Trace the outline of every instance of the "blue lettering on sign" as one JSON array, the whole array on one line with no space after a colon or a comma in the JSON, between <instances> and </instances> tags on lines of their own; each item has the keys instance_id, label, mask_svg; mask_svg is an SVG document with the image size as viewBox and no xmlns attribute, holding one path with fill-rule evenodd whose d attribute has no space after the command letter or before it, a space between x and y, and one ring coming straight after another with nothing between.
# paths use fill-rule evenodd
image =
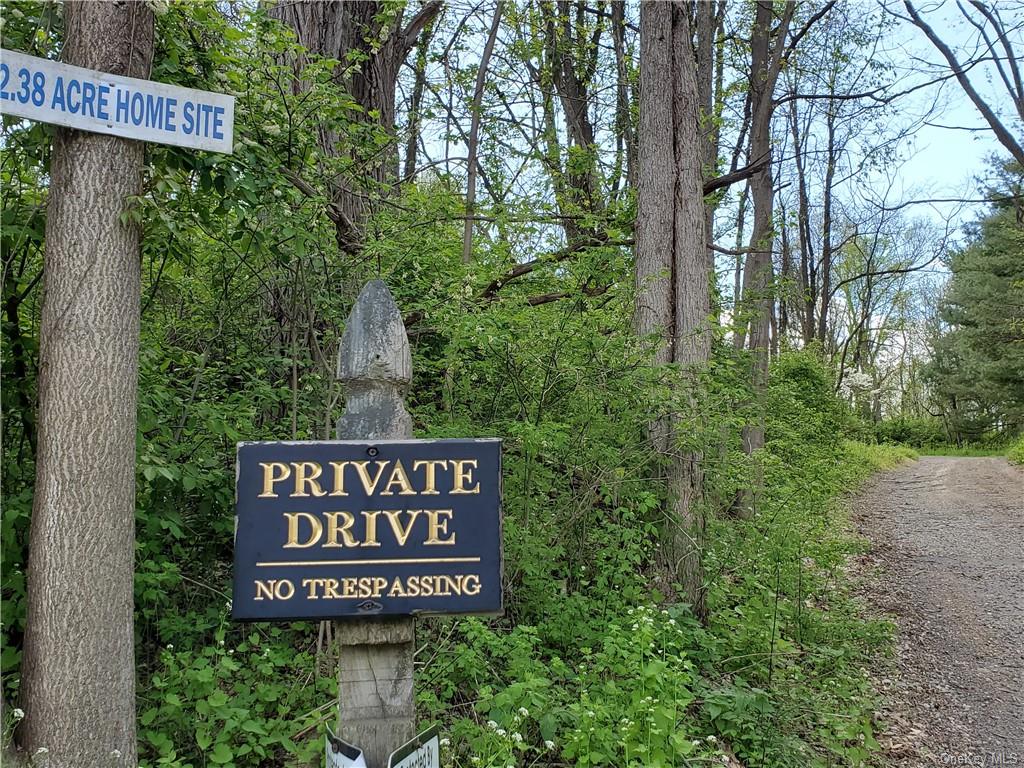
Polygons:
<instances>
[{"instance_id":1,"label":"blue lettering on sign","mask_svg":"<svg viewBox=\"0 0 1024 768\"><path fill-rule=\"evenodd\" d=\"M217 139L224 139L222 128L223 126L223 120L224 108L219 106L214 108L213 133L213 137Z\"/></svg>"},{"instance_id":2,"label":"blue lettering on sign","mask_svg":"<svg viewBox=\"0 0 1024 768\"><path fill-rule=\"evenodd\" d=\"M193 102L189 101L186 101L183 108L183 119L182 132L186 135L190 135L193 133L195 124L193 114L195 106Z\"/></svg>"},{"instance_id":3,"label":"blue lettering on sign","mask_svg":"<svg viewBox=\"0 0 1024 768\"><path fill-rule=\"evenodd\" d=\"M235 620L283 620L420 614L500 613L502 609L502 569L500 504L501 453L500 440L410 440L374 442L343 441L242 443L238 449L236 525L232 611Z\"/></svg>"},{"instance_id":4,"label":"blue lettering on sign","mask_svg":"<svg viewBox=\"0 0 1024 768\"><path fill-rule=\"evenodd\" d=\"M107 110L108 104L107 97L109 96L110 86L102 83L98 88L96 118L103 120L109 120L109 114Z\"/></svg>"},{"instance_id":5,"label":"blue lettering on sign","mask_svg":"<svg viewBox=\"0 0 1024 768\"><path fill-rule=\"evenodd\" d=\"M54 91L51 100L50 109L58 109L58 103L60 111L65 111L63 76L58 76L55 81L54 86Z\"/></svg>"},{"instance_id":6,"label":"blue lettering on sign","mask_svg":"<svg viewBox=\"0 0 1024 768\"><path fill-rule=\"evenodd\" d=\"M66 90L67 111L73 114L77 113L81 102L76 99L80 99L81 93L81 83L75 79L69 79Z\"/></svg>"},{"instance_id":7,"label":"blue lettering on sign","mask_svg":"<svg viewBox=\"0 0 1024 768\"><path fill-rule=\"evenodd\" d=\"M129 118L129 92L122 89L117 89L115 121L122 123L127 123Z\"/></svg>"}]
</instances>

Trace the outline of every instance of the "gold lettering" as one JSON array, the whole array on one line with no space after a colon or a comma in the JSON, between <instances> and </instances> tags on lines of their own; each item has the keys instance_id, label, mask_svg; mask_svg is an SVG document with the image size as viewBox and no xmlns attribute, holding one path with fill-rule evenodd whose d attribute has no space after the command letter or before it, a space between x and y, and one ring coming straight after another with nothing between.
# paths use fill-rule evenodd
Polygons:
<instances>
[{"instance_id":1,"label":"gold lettering","mask_svg":"<svg viewBox=\"0 0 1024 768\"><path fill-rule=\"evenodd\" d=\"M400 460L396 460L395 465L388 481L384 489L380 495L394 495L390 488L397 483L401 488L398 495L416 495L416 491L412 487L405 469Z\"/></svg>"},{"instance_id":2,"label":"gold lettering","mask_svg":"<svg viewBox=\"0 0 1024 768\"><path fill-rule=\"evenodd\" d=\"M333 488L329 495L332 496L346 496L348 495L344 488L344 468L351 462L345 461L339 462L328 462L334 472L333 479Z\"/></svg>"},{"instance_id":3,"label":"gold lettering","mask_svg":"<svg viewBox=\"0 0 1024 768\"><path fill-rule=\"evenodd\" d=\"M324 597L330 599L340 599L342 596L337 592L338 584L338 580L334 578L329 578L324 580Z\"/></svg>"},{"instance_id":4,"label":"gold lettering","mask_svg":"<svg viewBox=\"0 0 1024 768\"><path fill-rule=\"evenodd\" d=\"M404 588L403 582L400 577L396 577L388 594L389 597L407 597L407 594Z\"/></svg>"},{"instance_id":5,"label":"gold lettering","mask_svg":"<svg viewBox=\"0 0 1024 768\"><path fill-rule=\"evenodd\" d=\"M420 595L420 579L416 576L409 576L406 582L407 595L410 597L416 597Z\"/></svg>"},{"instance_id":6,"label":"gold lettering","mask_svg":"<svg viewBox=\"0 0 1024 768\"><path fill-rule=\"evenodd\" d=\"M455 545L456 542L454 533L450 534L449 538L442 540L439 536L440 534L449 535L447 527L449 521L452 517L454 511L450 509L441 509L439 510L425 510L428 520L428 536L424 542L424 545Z\"/></svg>"},{"instance_id":7,"label":"gold lettering","mask_svg":"<svg viewBox=\"0 0 1024 768\"><path fill-rule=\"evenodd\" d=\"M384 589L387 585L387 579L383 577L373 577L373 597L380 597Z\"/></svg>"},{"instance_id":8,"label":"gold lettering","mask_svg":"<svg viewBox=\"0 0 1024 768\"><path fill-rule=\"evenodd\" d=\"M292 582L287 579L276 580L276 579L264 581L255 580L256 592L255 600L270 599L288 600L295 594L295 588Z\"/></svg>"},{"instance_id":9,"label":"gold lettering","mask_svg":"<svg viewBox=\"0 0 1024 768\"><path fill-rule=\"evenodd\" d=\"M368 461L354 461L350 463L355 466L365 491L369 497L373 494L377 485L381 478L388 462L379 460L375 462L377 465L377 473L371 480L367 469Z\"/></svg>"},{"instance_id":10,"label":"gold lettering","mask_svg":"<svg viewBox=\"0 0 1024 768\"><path fill-rule=\"evenodd\" d=\"M399 546L405 546L406 542L410 536L415 523L419 515L422 514L423 510L408 510L409 520L407 525L403 528L398 518L402 514L402 510L382 510L382 513L387 517L391 527Z\"/></svg>"},{"instance_id":11,"label":"gold lettering","mask_svg":"<svg viewBox=\"0 0 1024 768\"><path fill-rule=\"evenodd\" d=\"M273 491L273 484L286 480L290 475L291 471L289 466L280 462L260 462L260 465L263 469L263 489L257 498L277 498L277 494ZM279 470L281 474L277 475L275 470Z\"/></svg>"},{"instance_id":12,"label":"gold lettering","mask_svg":"<svg viewBox=\"0 0 1024 768\"><path fill-rule=\"evenodd\" d=\"M327 495L317 480L322 472L322 467L318 462L305 461L291 463L294 468L294 491L290 497L309 497L311 493L304 491L304 486L308 485L314 497L321 497Z\"/></svg>"},{"instance_id":13,"label":"gold lettering","mask_svg":"<svg viewBox=\"0 0 1024 768\"><path fill-rule=\"evenodd\" d=\"M422 493L424 495L439 495L440 492L436 489L436 470L439 466L442 470L447 468L447 460L418 460L413 462L413 470L415 471L424 466L425 480L426 485Z\"/></svg>"},{"instance_id":14,"label":"gold lettering","mask_svg":"<svg viewBox=\"0 0 1024 768\"><path fill-rule=\"evenodd\" d=\"M342 579L342 597L347 598L353 598L358 596L357 591L357 586L358 580L354 577L349 577Z\"/></svg>"},{"instance_id":15,"label":"gold lettering","mask_svg":"<svg viewBox=\"0 0 1024 768\"><path fill-rule=\"evenodd\" d=\"M364 539L360 546L367 547L380 547L381 545L377 538L377 517L382 513L379 510L361 511L365 524L365 528Z\"/></svg>"},{"instance_id":16,"label":"gold lettering","mask_svg":"<svg viewBox=\"0 0 1024 768\"><path fill-rule=\"evenodd\" d=\"M359 543L352 534L351 529L355 523L355 517L347 511L324 513L327 520L327 542L322 546L326 548L345 547L358 547ZM343 543L338 542L339 533L343 539ZM343 520L341 524L337 523L339 519Z\"/></svg>"},{"instance_id":17,"label":"gold lettering","mask_svg":"<svg viewBox=\"0 0 1024 768\"><path fill-rule=\"evenodd\" d=\"M304 578L300 584L304 587L308 587L308 593L307 598L315 600L320 598L316 593L318 585L322 584L324 580L319 578Z\"/></svg>"},{"instance_id":18,"label":"gold lettering","mask_svg":"<svg viewBox=\"0 0 1024 768\"><path fill-rule=\"evenodd\" d=\"M255 600L263 600L264 598L272 600L274 599L274 593L273 589L274 585L274 580L265 581L259 580L255 580L254 583L256 589Z\"/></svg>"},{"instance_id":19,"label":"gold lettering","mask_svg":"<svg viewBox=\"0 0 1024 768\"><path fill-rule=\"evenodd\" d=\"M472 488L466 488L464 483L473 483L472 470L477 467L477 460L473 459L467 460L452 460L453 472L453 483L452 494L480 494L479 482Z\"/></svg>"},{"instance_id":20,"label":"gold lettering","mask_svg":"<svg viewBox=\"0 0 1024 768\"><path fill-rule=\"evenodd\" d=\"M287 541L284 545L284 548L307 548L312 546L318 542L323 532L323 525L317 517L309 513L303 512L297 512L295 513L283 513L288 523L288 532ZM303 543L299 543L299 522L300 518L306 519L309 523L311 531L310 535L307 541Z\"/></svg>"},{"instance_id":21,"label":"gold lettering","mask_svg":"<svg viewBox=\"0 0 1024 768\"><path fill-rule=\"evenodd\" d=\"M478 575L474 574L466 574L463 578L462 588L465 595L470 596L474 596L479 594L481 590L481 583Z\"/></svg>"}]
</instances>

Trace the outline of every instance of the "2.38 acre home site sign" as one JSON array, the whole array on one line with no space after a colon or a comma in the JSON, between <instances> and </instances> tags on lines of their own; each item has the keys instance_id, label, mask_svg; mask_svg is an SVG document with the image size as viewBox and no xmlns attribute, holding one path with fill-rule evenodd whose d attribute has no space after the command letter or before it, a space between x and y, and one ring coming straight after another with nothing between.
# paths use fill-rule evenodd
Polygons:
<instances>
[{"instance_id":1,"label":"2.38 acre home site sign","mask_svg":"<svg viewBox=\"0 0 1024 768\"><path fill-rule=\"evenodd\" d=\"M502 609L501 492L500 439L451 440L270 442L238 444L233 618L240 620L316 619L394 614L500 613Z\"/></svg>"}]
</instances>

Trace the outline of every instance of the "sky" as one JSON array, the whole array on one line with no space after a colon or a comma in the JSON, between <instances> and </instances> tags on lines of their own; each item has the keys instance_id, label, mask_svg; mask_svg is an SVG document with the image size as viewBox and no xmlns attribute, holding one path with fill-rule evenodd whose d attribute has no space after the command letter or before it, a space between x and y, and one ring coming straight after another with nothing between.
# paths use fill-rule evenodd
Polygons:
<instances>
[{"instance_id":1,"label":"sky","mask_svg":"<svg viewBox=\"0 0 1024 768\"><path fill-rule=\"evenodd\" d=\"M977 198L980 192L977 177L986 173L991 154L1008 155L957 81L951 80L939 86L926 89L908 101L908 109L922 109L924 104L937 96L940 106L939 112L917 132L907 153L908 159L899 171L899 180L909 199L950 197ZM970 27L952 2L917 2L924 18L963 61L974 51L978 33ZM949 71L946 62L921 31L910 24L900 24L895 31L894 41L907 68L920 68L922 60L934 66L936 72ZM1024 136L1024 127L1011 119L1013 110L1008 93L995 81L993 68L978 68L970 73L971 81L993 109L1002 116L1010 131ZM914 206L914 213L939 220L951 217L963 223L974 219L986 208L984 204L937 203ZM1002 13L1004 21L1018 25L1013 34L1017 51L1024 51L1024 3L998 0L994 4ZM985 128L981 131L957 130L941 126ZM894 4L893 8L902 11L902 7Z\"/></svg>"}]
</instances>

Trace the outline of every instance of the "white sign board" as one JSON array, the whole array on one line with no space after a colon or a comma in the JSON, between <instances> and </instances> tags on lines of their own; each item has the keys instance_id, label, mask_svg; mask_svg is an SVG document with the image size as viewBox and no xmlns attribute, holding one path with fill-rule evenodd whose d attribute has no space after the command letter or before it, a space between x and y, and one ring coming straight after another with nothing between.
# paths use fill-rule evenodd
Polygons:
<instances>
[{"instance_id":1,"label":"white sign board","mask_svg":"<svg viewBox=\"0 0 1024 768\"><path fill-rule=\"evenodd\" d=\"M325 768L367 768L363 752L357 747L337 737L328 726L326 735L325 754Z\"/></svg>"},{"instance_id":2,"label":"white sign board","mask_svg":"<svg viewBox=\"0 0 1024 768\"><path fill-rule=\"evenodd\" d=\"M0 50L0 113L68 127L144 141L208 150L231 154L233 145L234 97L100 72L27 55L16 51Z\"/></svg>"},{"instance_id":3,"label":"white sign board","mask_svg":"<svg viewBox=\"0 0 1024 768\"><path fill-rule=\"evenodd\" d=\"M388 768L440 768L440 751L439 728L435 725L392 753L389 759Z\"/></svg>"}]
</instances>

